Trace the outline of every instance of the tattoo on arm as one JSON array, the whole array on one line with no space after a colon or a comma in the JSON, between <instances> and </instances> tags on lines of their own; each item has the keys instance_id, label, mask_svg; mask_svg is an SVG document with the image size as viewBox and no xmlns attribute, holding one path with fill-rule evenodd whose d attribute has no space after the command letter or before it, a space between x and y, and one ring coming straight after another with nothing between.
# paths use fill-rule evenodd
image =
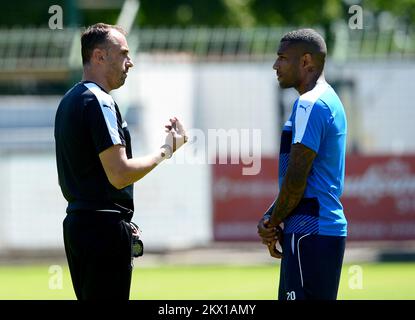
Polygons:
<instances>
[{"instance_id":1,"label":"tattoo on arm","mask_svg":"<svg viewBox=\"0 0 415 320\"><path fill-rule=\"evenodd\" d=\"M316 153L309 148L301 144L298 143L291 146L290 158L286 174L274 208L271 220L272 225L278 224L293 211L300 201L303 196L307 182L307 178L311 169Z\"/></svg>"}]
</instances>

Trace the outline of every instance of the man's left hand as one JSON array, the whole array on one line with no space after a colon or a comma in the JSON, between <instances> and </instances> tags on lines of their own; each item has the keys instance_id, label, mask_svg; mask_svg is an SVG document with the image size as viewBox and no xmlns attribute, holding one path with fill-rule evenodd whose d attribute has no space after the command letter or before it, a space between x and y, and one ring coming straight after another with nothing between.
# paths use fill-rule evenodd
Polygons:
<instances>
[{"instance_id":1,"label":"man's left hand","mask_svg":"<svg viewBox=\"0 0 415 320\"><path fill-rule=\"evenodd\" d=\"M276 244L279 242L282 247L283 239L283 232L280 226L274 226L270 224L270 219L267 217L263 217L259 222L257 227L258 229L258 233L262 240L263 244L267 245L269 251L271 256L275 258L282 258L282 253L276 248Z\"/></svg>"}]
</instances>

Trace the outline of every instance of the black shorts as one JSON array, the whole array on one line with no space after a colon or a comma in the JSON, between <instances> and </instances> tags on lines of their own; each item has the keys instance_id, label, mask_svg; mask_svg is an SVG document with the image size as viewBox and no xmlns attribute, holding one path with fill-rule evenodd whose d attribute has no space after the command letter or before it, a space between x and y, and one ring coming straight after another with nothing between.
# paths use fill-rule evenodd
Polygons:
<instances>
[{"instance_id":1,"label":"black shorts","mask_svg":"<svg viewBox=\"0 0 415 320\"><path fill-rule=\"evenodd\" d=\"M129 298L132 269L131 244L131 228L125 217L116 213L92 212L85 211L66 214L63 225L65 250L71 275L74 290L78 300L104 299L119 300L128 300Z\"/></svg>"},{"instance_id":2,"label":"black shorts","mask_svg":"<svg viewBox=\"0 0 415 320\"><path fill-rule=\"evenodd\" d=\"M278 297L279 300L307 300L311 299L328 300L335 300L337 296L345 247L346 237L329 236L310 234L302 234L288 233L284 235L283 248L283 257L281 261L280 278Z\"/></svg>"}]
</instances>

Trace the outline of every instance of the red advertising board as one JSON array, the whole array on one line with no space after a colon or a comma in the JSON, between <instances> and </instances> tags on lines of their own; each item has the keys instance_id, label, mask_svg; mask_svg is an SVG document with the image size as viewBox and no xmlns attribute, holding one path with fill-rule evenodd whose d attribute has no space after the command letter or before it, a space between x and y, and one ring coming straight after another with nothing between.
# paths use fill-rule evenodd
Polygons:
<instances>
[{"instance_id":1,"label":"red advertising board","mask_svg":"<svg viewBox=\"0 0 415 320\"><path fill-rule=\"evenodd\" d=\"M363 156L349 155L346 161L346 176L344 192L341 200L343 204L348 224L349 240L415 240L415 156ZM213 213L214 239L220 241L257 241L256 226L258 221L277 195L277 159L262 158L260 174L252 176L242 176L242 165L213 165Z\"/></svg>"},{"instance_id":2,"label":"red advertising board","mask_svg":"<svg viewBox=\"0 0 415 320\"><path fill-rule=\"evenodd\" d=\"M243 165L229 165L217 164L213 166L213 179L212 183L213 207L213 226L215 240L257 240L256 227L258 221L266 210L274 200L278 190L277 183L278 169L278 162L274 159L262 159L260 172L256 175L242 175L242 171Z\"/></svg>"},{"instance_id":3,"label":"red advertising board","mask_svg":"<svg viewBox=\"0 0 415 320\"><path fill-rule=\"evenodd\" d=\"M415 239L415 156L395 157L387 156L365 157L350 156L347 160L345 187L342 200L349 225L349 234L351 240L404 240Z\"/></svg>"}]
</instances>

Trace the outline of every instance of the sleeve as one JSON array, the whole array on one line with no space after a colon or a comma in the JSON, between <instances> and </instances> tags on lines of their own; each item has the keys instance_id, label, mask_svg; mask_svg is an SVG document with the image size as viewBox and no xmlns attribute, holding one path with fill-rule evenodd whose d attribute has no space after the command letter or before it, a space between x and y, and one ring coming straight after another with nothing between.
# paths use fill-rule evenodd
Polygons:
<instances>
[{"instance_id":1,"label":"sleeve","mask_svg":"<svg viewBox=\"0 0 415 320\"><path fill-rule=\"evenodd\" d=\"M264 214L263 217L266 218L270 218L272 215L272 213L276 203L276 200L274 200L274 201Z\"/></svg>"},{"instance_id":2,"label":"sleeve","mask_svg":"<svg viewBox=\"0 0 415 320\"><path fill-rule=\"evenodd\" d=\"M97 99L93 98L86 104L86 125L88 126L91 138L97 153L98 154L110 147L118 144L126 146L125 139L120 119L118 119L115 108L104 104L101 106Z\"/></svg>"},{"instance_id":3,"label":"sleeve","mask_svg":"<svg viewBox=\"0 0 415 320\"><path fill-rule=\"evenodd\" d=\"M317 153L319 149L321 141L327 132L328 126L333 120L332 114L327 106L319 100L312 106L302 105L301 101L297 104L293 124L293 137L292 144L301 143Z\"/></svg>"}]
</instances>

